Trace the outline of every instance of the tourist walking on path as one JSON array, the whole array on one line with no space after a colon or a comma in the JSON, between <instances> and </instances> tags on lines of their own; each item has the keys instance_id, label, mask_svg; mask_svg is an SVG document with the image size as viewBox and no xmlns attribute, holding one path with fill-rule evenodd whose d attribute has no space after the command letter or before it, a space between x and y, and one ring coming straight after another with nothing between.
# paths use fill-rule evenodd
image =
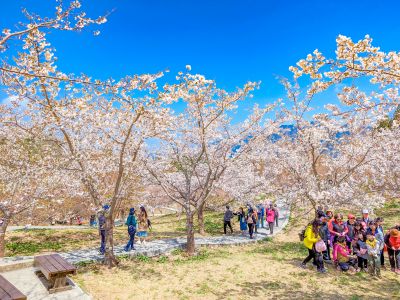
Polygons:
<instances>
[{"instance_id":1,"label":"tourist walking on path","mask_svg":"<svg viewBox=\"0 0 400 300\"><path fill-rule=\"evenodd\" d=\"M380 250L381 244L380 246L380 241L376 239L374 234L370 232L368 233L367 234L367 238L366 242L368 251L368 262L369 272L372 276L376 276L380 278Z\"/></svg>"},{"instance_id":2,"label":"tourist walking on path","mask_svg":"<svg viewBox=\"0 0 400 300\"><path fill-rule=\"evenodd\" d=\"M266 212L266 219L268 223L271 236L273 233L273 231L275 219L275 213L272 204L270 204L270 205Z\"/></svg>"},{"instance_id":3,"label":"tourist walking on path","mask_svg":"<svg viewBox=\"0 0 400 300\"><path fill-rule=\"evenodd\" d=\"M250 238L251 239L253 239L253 235L254 227L256 223L256 218L255 220L253 208L250 207L247 215L246 220L248 227Z\"/></svg>"},{"instance_id":4,"label":"tourist walking on path","mask_svg":"<svg viewBox=\"0 0 400 300\"><path fill-rule=\"evenodd\" d=\"M389 231L391 232L385 236L385 243L387 247L388 254L391 267L391 271L392 271L400 275L400 232L397 228L393 228Z\"/></svg>"},{"instance_id":5,"label":"tourist walking on path","mask_svg":"<svg viewBox=\"0 0 400 300\"><path fill-rule=\"evenodd\" d=\"M127 244L124 249L126 251L135 250L134 245L134 240L136 232L137 222L135 215L134 216L135 212L134 208L130 208L129 214L125 223L128 227L128 230L129 240Z\"/></svg>"},{"instance_id":6,"label":"tourist walking on path","mask_svg":"<svg viewBox=\"0 0 400 300\"><path fill-rule=\"evenodd\" d=\"M257 233L258 233L258 229L257 231L258 225L258 221L259 223L258 216L258 212L256 207L253 211L253 216L255 220L254 226L253 229L254 227L254 232Z\"/></svg>"},{"instance_id":7,"label":"tourist walking on path","mask_svg":"<svg viewBox=\"0 0 400 300\"><path fill-rule=\"evenodd\" d=\"M261 228L261 221L262 215L261 210L262 206L263 205L259 204L257 206L257 228Z\"/></svg>"},{"instance_id":8,"label":"tourist walking on path","mask_svg":"<svg viewBox=\"0 0 400 300\"><path fill-rule=\"evenodd\" d=\"M261 217L260 221L261 223L261 227L264 228L265 226L264 227L265 223L265 207L262 203L260 204L261 210Z\"/></svg>"},{"instance_id":9,"label":"tourist walking on path","mask_svg":"<svg viewBox=\"0 0 400 300\"><path fill-rule=\"evenodd\" d=\"M231 223L231 219L233 218L234 214L230 209L230 208L227 204L226 209L226 210L224 214L224 234L227 234L227 230L226 232L227 226L230 228L231 234L233 234L233 231Z\"/></svg>"},{"instance_id":10,"label":"tourist walking on path","mask_svg":"<svg viewBox=\"0 0 400 300\"><path fill-rule=\"evenodd\" d=\"M106 234L106 219L105 215L107 212L109 208L109 204L108 206L107 204L103 206L103 210L100 211L98 217L99 230L99 234L101 239L101 243L99 252L103 255L105 252Z\"/></svg>"},{"instance_id":11,"label":"tourist walking on path","mask_svg":"<svg viewBox=\"0 0 400 300\"><path fill-rule=\"evenodd\" d=\"M322 273L326 273L326 268L325 270L323 261L322 254L317 252L315 249L315 244L321 240L319 234L319 230L323 223L317 219L312 222L313 223L308 225L304 233L304 238L303 242L308 250L308 256L304 260L301 265L301 267L306 268L306 264L312 259L314 264L317 266L317 270Z\"/></svg>"},{"instance_id":12,"label":"tourist walking on path","mask_svg":"<svg viewBox=\"0 0 400 300\"><path fill-rule=\"evenodd\" d=\"M275 223L276 227L279 227L279 212L277 204L274 205L275 219Z\"/></svg>"},{"instance_id":13,"label":"tourist walking on path","mask_svg":"<svg viewBox=\"0 0 400 300\"><path fill-rule=\"evenodd\" d=\"M243 207L240 207L238 214L237 212L238 218L238 220L240 225L240 229L242 233L242 235L245 235L247 230L246 214L245 213Z\"/></svg>"},{"instance_id":14,"label":"tourist walking on path","mask_svg":"<svg viewBox=\"0 0 400 300\"><path fill-rule=\"evenodd\" d=\"M148 235L149 224L148 215L144 207L145 206L140 206L140 211L138 217L138 231L137 235L139 239L139 244L144 244L146 243L146 239Z\"/></svg>"}]
</instances>

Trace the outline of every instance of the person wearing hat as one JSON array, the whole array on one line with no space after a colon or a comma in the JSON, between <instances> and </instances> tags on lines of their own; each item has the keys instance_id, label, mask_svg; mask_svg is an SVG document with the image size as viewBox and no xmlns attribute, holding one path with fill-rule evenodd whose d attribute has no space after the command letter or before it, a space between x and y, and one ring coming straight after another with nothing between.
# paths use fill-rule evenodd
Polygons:
<instances>
[{"instance_id":1,"label":"person wearing hat","mask_svg":"<svg viewBox=\"0 0 400 300\"><path fill-rule=\"evenodd\" d=\"M389 258L390 263L391 267L391 271L395 272L395 273L400 275L400 232L397 228L393 228L389 231L391 232L385 236L385 243L387 247Z\"/></svg>"},{"instance_id":2,"label":"person wearing hat","mask_svg":"<svg viewBox=\"0 0 400 300\"><path fill-rule=\"evenodd\" d=\"M363 209L362 212L362 224L364 229L368 229L367 228L370 222L371 221L369 217L369 213L368 209Z\"/></svg>"},{"instance_id":3,"label":"person wearing hat","mask_svg":"<svg viewBox=\"0 0 400 300\"><path fill-rule=\"evenodd\" d=\"M127 252L131 250L135 250L134 245L134 240L136 232L137 222L135 215L135 210L134 208L130 208L129 214L125 223L128 227L129 240L127 244L124 249Z\"/></svg>"},{"instance_id":4,"label":"person wearing hat","mask_svg":"<svg viewBox=\"0 0 400 300\"><path fill-rule=\"evenodd\" d=\"M104 204L102 208L98 215L99 233L101 239L101 243L99 251L102 256L105 252L106 244L106 216L105 216L108 211L110 207L108 204Z\"/></svg>"}]
</instances>

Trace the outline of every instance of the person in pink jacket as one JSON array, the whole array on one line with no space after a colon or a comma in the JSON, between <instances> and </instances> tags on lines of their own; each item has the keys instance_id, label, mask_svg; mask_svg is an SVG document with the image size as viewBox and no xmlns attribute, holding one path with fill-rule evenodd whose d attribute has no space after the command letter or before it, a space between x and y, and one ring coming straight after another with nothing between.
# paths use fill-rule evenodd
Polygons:
<instances>
[{"instance_id":1,"label":"person in pink jacket","mask_svg":"<svg viewBox=\"0 0 400 300\"><path fill-rule=\"evenodd\" d=\"M270 204L266 211L266 220L269 225L270 234L273 234L273 231L275 219L275 212L272 204Z\"/></svg>"},{"instance_id":2,"label":"person in pink jacket","mask_svg":"<svg viewBox=\"0 0 400 300\"><path fill-rule=\"evenodd\" d=\"M357 263L357 260L351 256L351 250L347 247L346 240L344 236L340 236L339 238L338 236L337 242L334 246L333 251L333 259L338 269L344 271L344 272L349 271L353 272L359 270L355 268L355 267Z\"/></svg>"}]
</instances>

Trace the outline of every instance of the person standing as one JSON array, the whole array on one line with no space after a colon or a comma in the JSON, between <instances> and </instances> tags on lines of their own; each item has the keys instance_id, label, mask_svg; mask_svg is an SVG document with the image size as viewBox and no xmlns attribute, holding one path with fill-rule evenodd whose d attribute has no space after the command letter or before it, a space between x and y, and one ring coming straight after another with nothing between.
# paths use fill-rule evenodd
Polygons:
<instances>
[{"instance_id":1,"label":"person standing","mask_svg":"<svg viewBox=\"0 0 400 300\"><path fill-rule=\"evenodd\" d=\"M266 215L266 219L268 223L271 236L273 233L273 231L275 219L275 214L272 203L267 210Z\"/></svg>"},{"instance_id":2,"label":"person standing","mask_svg":"<svg viewBox=\"0 0 400 300\"><path fill-rule=\"evenodd\" d=\"M327 263L331 262L330 247L330 233L328 229L327 216L324 214L320 214L320 219L322 223L321 228L320 226L319 234L321 238L324 242L326 246L326 250L322 252L323 254L323 258Z\"/></svg>"},{"instance_id":3,"label":"person standing","mask_svg":"<svg viewBox=\"0 0 400 300\"><path fill-rule=\"evenodd\" d=\"M338 214L335 214L333 219L329 222L328 223L328 227L331 237L331 242L332 248L336 241L339 236L346 236L348 232L348 229L343 221L343 215L340 213L336 213Z\"/></svg>"},{"instance_id":4,"label":"person standing","mask_svg":"<svg viewBox=\"0 0 400 300\"><path fill-rule=\"evenodd\" d=\"M351 243L355 237L354 232L354 226L356 221L355 220L355 216L351 214L348 214L348 219L345 225L347 227L346 242L348 248L350 249L352 248L352 244Z\"/></svg>"},{"instance_id":5,"label":"person standing","mask_svg":"<svg viewBox=\"0 0 400 300\"><path fill-rule=\"evenodd\" d=\"M238 218L238 220L240 225L240 229L242 233L242 235L245 235L246 229L247 231L247 227L246 216L243 207L240 207L238 214L237 212Z\"/></svg>"},{"instance_id":6,"label":"person standing","mask_svg":"<svg viewBox=\"0 0 400 300\"><path fill-rule=\"evenodd\" d=\"M377 225L377 229L380 233L380 236L384 238L385 235L383 227L384 221L385 220L381 217L377 217L375 220L375 221ZM382 269L386 269L384 262L384 249L382 249L380 255L381 270ZM382 244L385 241L381 240Z\"/></svg>"},{"instance_id":7,"label":"person standing","mask_svg":"<svg viewBox=\"0 0 400 300\"><path fill-rule=\"evenodd\" d=\"M308 250L308 256L304 260L301 265L302 268L306 268L306 264L312 259L314 263L317 267L318 272L325 273L328 271L324 267L324 263L322 258L322 254L318 253L315 249L315 244L321 239L319 235L319 230L322 224L321 220L315 219L312 223L308 225L304 233L304 244Z\"/></svg>"},{"instance_id":8,"label":"person standing","mask_svg":"<svg viewBox=\"0 0 400 300\"><path fill-rule=\"evenodd\" d=\"M135 215L135 211L134 208L130 208L129 214L125 223L128 227L128 230L129 240L127 244L124 249L127 252L131 250L135 250L134 245L134 240L136 232L137 222Z\"/></svg>"},{"instance_id":9,"label":"person standing","mask_svg":"<svg viewBox=\"0 0 400 300\"><path fill-rule=\"evenodd\" d=\"M370 222L371 221L369 217L369 213L368 209L363 209L362 212L362 220L361 220L363 228L366 230Z\"/></svg>"},{"instance_id":10,"label":"person standing","mask_svg":"<svg viewBox=\"0 0 400 300\"><path fill-rule=\"evenodd\" d=\"M389 261L391 266L391 271L396 273L400 275L400 232L397 228L393 228L389 231L391 232L385 236L385 243L387 247L389 257Z\"/></svg>"},{"instance_id":11,"label":"person standing","mask_svg":"<svg viewBox=\"0 0 400 300\"><path fill-rule=\"evenodd\" d=\"M261 209L262 205L258 204L257 207L257 228L261 228L261 216L262 218Z\"/></svg>"},{"instance_id":12,"label":"person standing","mask_svg":"<svg viewBox=\"0 0 400 300\"><path fill-rule=\"evenodd\" d=\"M275 204L274 206L275 220L275 224L277 228L279 226L278 221L279 223L279 212L277 204Z\"/></svg>"},{"instance_id":13,"label":"person standing","mask_svg":"<svg viewBox=\"0 0 400 300\"><path fill-rule=\"evenodd\" d=\"M98 216L99 232L99 233L101 240L100 251L99 249L100 254L104 255L105 251L106 239L106 218L105 216L107 212L110 207L107 203L103 206L103 210L100 211Z\"/></svg>"},{"instance_id":14,"label":"person standing","mask_svg":"<svg viewBox=\"0 0 400 300\"><path fill-rule=\"evenodd\" d=\"M139 239L139 243L141 244L145 244L146 243L146 239L148 235L149 224L148 215L144 206L140 206L140 210L138 218L138 233L137 235Z\"/></svg>"},{"instance_id":15,"label":"person standing","mask_svg":"<svg viewBox=\"0 0 400 300\"><path fill-rule=\"evenodd\" d=\"M255 220L254 227L254 232L257 233L258 233L258 229L257 231L258 225L258 221L259 223L258 217L258 213L257 208L253 210L253 215Z\"/></svg>"},{"instance_id":16,"label":"person standing","mask_svg":"<svg viewBox=\"0 0 400 300\"><path fill-rule=\"evenodd\" d=\"M255 220L253 208L250 207L248 211L247 218L246 216L246 220L248 227L249 231L250 239L253 239L253 235L254 227L256 223L256 220Z\"/></svg>"},{"instance_id":17,"label":"person standing","mask_svg":"<svg viewBox=\"0 0 400 300\"><path fill-rule=\"evenodd\" d=\"M260 204L261 208L261 227L264 228L265 228L264 223L265 225L265 207L262 203Z\"/></svg>"},{"instance_id":18,"label":"person standing","mask_svg":"<svg viewBox=\"0 0 400 300\"><path fill-rule=\"evenodd\" d=\"M373 276L381 277L380 272L380 247L381 249L380 241L376 239L374 234L372 232L368 232L367 234L367 238L366 242L368 255L368 266L370 274Z\"/></svg>"},{"instance_id":19,"label":"person standing","mask_svg":"<svg viewBox=\"0 0 400 300\"><path fill-rule=\"evenodd\" d=\"M232 211L231 211L229 206L227 204L226 209L226 210L224 214L224 234L227 234L227 230L226 232L227 226L230 228L231 234L233 234L233 231L231 223L231 219L232 219L234 215Z\"/></svg>"}]
</instances>

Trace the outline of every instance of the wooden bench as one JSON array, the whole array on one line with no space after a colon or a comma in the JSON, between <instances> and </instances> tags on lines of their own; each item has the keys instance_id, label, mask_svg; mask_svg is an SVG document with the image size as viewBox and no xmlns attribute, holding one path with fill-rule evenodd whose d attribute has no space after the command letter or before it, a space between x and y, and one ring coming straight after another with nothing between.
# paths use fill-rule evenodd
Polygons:
<instances>
[{"instance_id":1,"label":"wooden bench","mask_svg":"<svg viewBox=\"0 0 400 300\"><path fill-rule=\"evenodd\" d=\"M58 254L53 254L49 255L37 256L34 259L34 266L41 270L36 273L40 277L44 276L47 280L47 288L49 293L53 293L67 290L72 288L67 280L67 275L76 274L76 267L71 264L64 259Z\"/></svg>"},{"instance_id":2,"label":"wooden bench","mask_svg":"<svg viewBox=\"0 0 400 300\"><path fill-rule=\"evenodd\" d=\"M0 276L0 299L3 300L26 300L27 298L25 295L20 292L17 288L1 275Z\"/></svg>"}]
</instances>

